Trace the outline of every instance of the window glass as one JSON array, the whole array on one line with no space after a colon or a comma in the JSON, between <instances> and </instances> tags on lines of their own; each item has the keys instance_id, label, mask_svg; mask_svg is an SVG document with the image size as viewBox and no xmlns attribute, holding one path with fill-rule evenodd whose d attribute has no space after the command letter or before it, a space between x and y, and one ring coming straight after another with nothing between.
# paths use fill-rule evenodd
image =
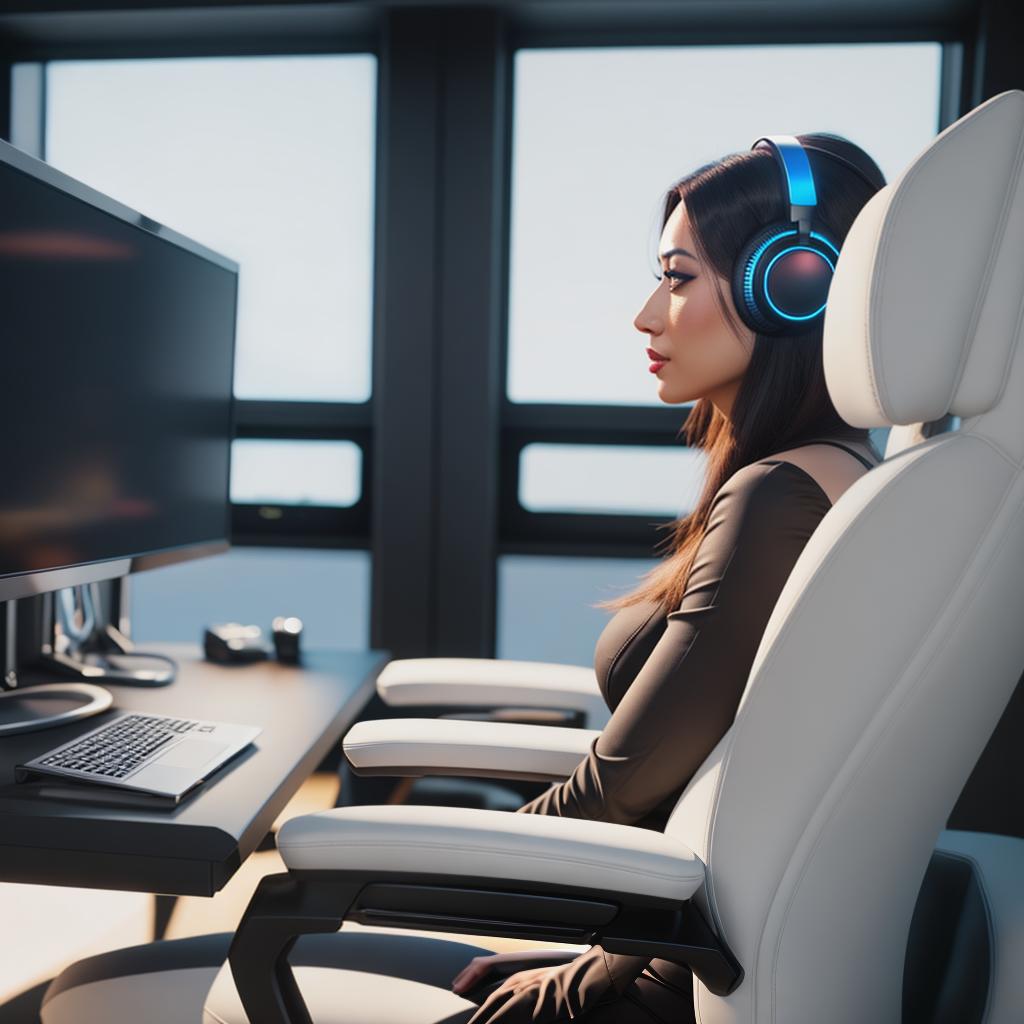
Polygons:
<instances>
[{"instance_id":1,"label":"window glass","mask_svg":"<svg viewBox=\"0 0 1024 1024\"><path fill-rule=\"evenodd\" d=\"M129 582L133 640L144 650L145 644L166 641L189 641L200 645L206 625L231 621L260 625L269 641L271 622L275 616L297 616L304 624L302 643L306 647L367 649L369 641L369 604L371 560L369 552L250 547L131 575Z\"/></svg>"},{"instance_id":2,"label":"window glass","mask_svg":"<svg viewBox=\"0 0 1024 1024\"><path fill-rule=\"evenodd\" d=\"M941 45L936 42L911 43L523 49L515 53L508 342L508 395L512 401L652 405L660 403L644 351L648 340L632 323L655 286L650 259L661 228L656 222L664 190L700 165L749 147L762 134L826 131L846 136L870 153L891 182L938 132Z\"/></svg>"},{"instance_id":3,"label":"window glass","mask_svg":"<svg viewBox=\"0 0 1024 1024\"><path fill-rule=\"evenodd\" d=\"M698 449L681 447L533 443L525 446L520 455L519 502L527 510L541 512L647 514L674 517L688 513L696 505L704 479L706 455Z\"/></svg>"},{"instance_id":4,"label":"window glass","mask_svg":"<svg viewBox=\"0 0 1024 1024\"><path fill-rule=\"evenodd\" d=\"M151 217L240 263L236 395L247 398L365 401L370 394L376 77L376 56L369 54L126 60L53 61L47 64L45 158L49 163Z\"/></svg>"},{"instance_id":5,"label":"window glass","mask_svg":"<svg viewBox=\"0 0 1024 1024\"><path fill-rule=\"evenodd\" d=\"M234 503L304 505L339 507L351 506L357 502L361 494L362 450L354 442L321 440L307 441L241 439L234 442L232 450L231 499Z\"/></svg>"},{"instance_id":6,"label":"window glass","mask_svg":"<svg viewBox=\"0 0 1024 1024\"><path fill-rule=\"evenodd\" d=\"M639 584L641 575L656 564L656 559L577 558L573 557L505 555L498 559L498 581L496 651L499 658L546 661L593 666L595 644L613 612L591 607L594 602L611 599L629 591Z\"/></svg>"}]
</instances>

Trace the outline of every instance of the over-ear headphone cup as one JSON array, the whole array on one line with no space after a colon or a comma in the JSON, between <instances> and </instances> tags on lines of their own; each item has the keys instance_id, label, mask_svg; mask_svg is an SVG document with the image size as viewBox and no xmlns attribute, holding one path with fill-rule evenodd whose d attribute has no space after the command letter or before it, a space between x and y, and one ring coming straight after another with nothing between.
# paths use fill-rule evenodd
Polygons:
<instances>
[{"instance_id":1,"label":"over-ear headphone cup","mask_svg":"<svg viewBox=\"0 0 1024 1024\"><path fill-rule=\"evenodd\" d=\"M745 244L734 265L732 280L732 293L736 310L745 324L757 333L772 335L781 333L785 328L771 312L764 300L760 285L766 263L766 256L773 240L783 237L794 238L796 233L793 225L780 221L769 225L759 231ZM758 266L752 266L756 258Z\"/></svg>"},{"instance_id":2,"label":"over-ear headphone cup","mask_svg":"<svg viewBox=\"0 0 1024 1024\"><path fill-rule=\"evenodd\" d=\"M799 333L809 329L823 312L837 256L837 249L822 236L814 234L809 238L799 238L793 224L777 222L758 231L743 248L734 268L732 287L734 302L741 319L755 332L774 336Z\"/></svg>"}]
</instances>

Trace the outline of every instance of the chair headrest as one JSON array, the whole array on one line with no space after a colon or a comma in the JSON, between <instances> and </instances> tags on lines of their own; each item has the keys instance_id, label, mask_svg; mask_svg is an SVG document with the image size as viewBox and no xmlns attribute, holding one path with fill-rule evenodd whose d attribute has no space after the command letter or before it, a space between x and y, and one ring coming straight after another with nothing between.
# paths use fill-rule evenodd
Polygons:
<instances>
[{"instance_id":1,"label":"chair headrest","mask_svg":"<svg viewBox=\"0 0 1024 1024\"><path fill-rule=\"evenodd\" d=\"M1018 394L1003 391L1012 361L1020 362L1021 267L1024 261L1024 90L1009 90L991 98L945 129L907 167L898 178L874 194L860 212L845 239L830 289L824 321L823 354L826 382L837 411L850 425L872 427L936 420L948 413L969 418L1008 400L1019 408L1024 399L1024 379L1018 374Z\"/></svg>"}]
</instances>

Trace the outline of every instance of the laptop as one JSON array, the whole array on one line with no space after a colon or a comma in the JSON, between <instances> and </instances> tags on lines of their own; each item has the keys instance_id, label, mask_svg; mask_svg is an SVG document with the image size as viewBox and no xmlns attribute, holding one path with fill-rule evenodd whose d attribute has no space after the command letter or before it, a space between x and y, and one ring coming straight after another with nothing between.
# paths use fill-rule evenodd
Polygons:
<instances>
[{"instance_id":1,"label":"laptop","mask_svg":"<svg viewBox=\"0 0 1024 1024\"><path fill-rule=\"evenodd\" d=\"M176 803L222 765L249 745L263 729L254 726L126 711L100 726L15 767L16 782L34 781L41 777L55 777L157 796Z\"/></svg>"}]
</instances>

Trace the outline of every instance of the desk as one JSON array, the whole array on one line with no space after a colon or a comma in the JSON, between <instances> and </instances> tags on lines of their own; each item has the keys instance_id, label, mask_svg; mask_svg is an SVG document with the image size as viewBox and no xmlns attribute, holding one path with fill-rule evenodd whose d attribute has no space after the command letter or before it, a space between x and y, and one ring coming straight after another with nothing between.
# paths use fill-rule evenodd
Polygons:
<instances>
[{"instance_id":1,"label":"desk","mask_svg":"<svg viewBox=\"0 0 1024 1024\"><path fill-rule=\"evenodd\" d=\"M262 840L289 799L349 728L374 693L376 677L391 656L382 650L308 652L301 667L286 666L272 660L244 666L222 666L204 662L197 644L145 645L178 660L178 678L168 686L150 689L103 683L114 695L114 706L102 714L57 728L0 738L0 881L141 891L161 894L213 896ZM13 766L86 732L125 710L261 725L263 731L249 747L219 769L175 807L146 797L114 795L103 802L63 799L42 794L43 782L15 784ZM85 787L99 797L100 786Z\"/></svg>"}]
</instances>

